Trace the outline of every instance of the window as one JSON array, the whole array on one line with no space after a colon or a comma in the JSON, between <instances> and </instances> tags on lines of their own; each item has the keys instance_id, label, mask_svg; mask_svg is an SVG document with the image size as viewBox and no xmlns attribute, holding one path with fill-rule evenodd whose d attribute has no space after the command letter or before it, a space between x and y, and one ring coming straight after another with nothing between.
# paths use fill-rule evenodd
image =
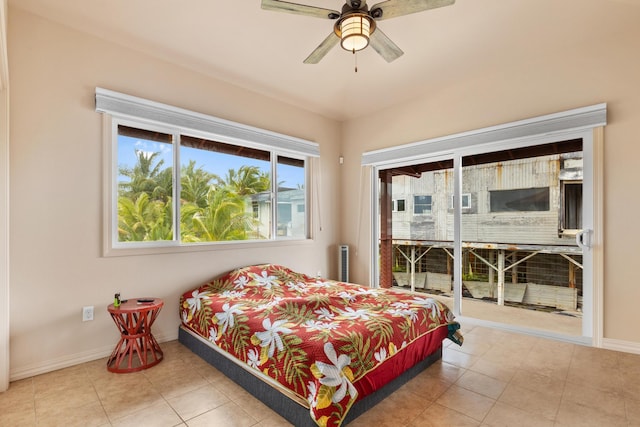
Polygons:
<instances>
[{"instance_id":1,"label":"window","mask_svg":"<svg viewBox=\"0 0 640 427\"><path fill-rule=\"evenodd\" d=\"M465 193L461 195L462 202L461 207L463 209L470 209L471 207L471 194L467 193ZM449 209L453 209L454 207L454 202L453 195L451 195L449 199Z\"/></svg>"},{"instance_id":2,"label":"window","mask_svg":"<svg viewBox=\"0 0 640 427\"><path fill-rule=\"evenodd\" d=\"M498 190L490 191L490 211L493 212L532 211L549 211L549 187L544 188L534 188L506 190Z\"/></svg>"},{"instance_id":3,"label":"window","mask_svg":"<svg viewBox=\"0 0 640 427\"><path fill-rule=\"evenodd\" d=\"M404 212L405 210L405 199L395 199L393 200L392 201L392 211L395 212Z\"/></svg>"},{"instance_id":4,"label":"window","mask_svg":"<svg viewBox=\"0 0 640 427\"><path fill-rule=\"evenodd\" d=\"M110 113L111 135L112 155L109 181L113 187L108 217L110 246L106 249L123 248L182 246L215 242L264 241L279 239L305 239L309 237L307 217L309 158L318 154L316 144L190 112L108 91L96 89L96 110ZM167 123L148 120L150 116L157 116L157 109L162 109ZM131 116L131 100L135 101L139 115ZM117 113L127 111L126 116Z\"/></svg>"},{"instance_id":5,"label":"window","mask_svg":"<svg viewBox=\"0 0 640 427\"><path fill-rule=\"evenodd\" d=\"M560 230L578 230L582 229L582 182L575 182L561 181L561 223Z\"/></svg>"},{"instance_id":6,"label":"window","mask_svg":"<svg viewBox=\"0 0 640 427\"><path fill-rule=\"evenodd\" d=\"M431 195L414 195L414 215L427 214L431 214L432 208L432 199Z\"/></svg>"}]
</instances>

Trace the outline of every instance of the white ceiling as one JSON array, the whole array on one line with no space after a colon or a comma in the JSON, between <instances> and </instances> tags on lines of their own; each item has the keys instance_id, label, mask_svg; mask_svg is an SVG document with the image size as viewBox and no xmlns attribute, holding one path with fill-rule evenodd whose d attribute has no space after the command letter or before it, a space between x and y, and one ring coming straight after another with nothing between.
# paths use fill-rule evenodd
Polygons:
<instances>
[{"instance_id":1,"label":"white ceiling","mask_svg":"<svg viewBox=\"0 0 640 427\"><path fill-rule=\"evenodd\" d=\"M555 50L565 50L576 44L589 42L619 32L630 30L640 24L640 0L457 0L454 5L378 22L380 27L406 54L388 64L370 47L357 54L358 73L354 72L355 56L336 46L318 65L305 65L302 61L332 30L333 21L263 10L259 0L9 0L10 8L20 8L80 30L148 53L217 78L337 120L348 120L396 105L416 97L424 96L476 73L489 73L510 68L513 63L521 63ZM294 2L340 10L344 0L288 0ZM369 0L370 6L382 0Z\"/></svg>"}]
</instances>

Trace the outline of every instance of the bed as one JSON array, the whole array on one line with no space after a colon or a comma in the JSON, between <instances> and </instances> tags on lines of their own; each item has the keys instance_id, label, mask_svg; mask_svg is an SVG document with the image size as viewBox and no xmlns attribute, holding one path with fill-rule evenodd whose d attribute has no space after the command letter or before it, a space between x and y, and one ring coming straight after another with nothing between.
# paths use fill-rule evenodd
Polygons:
<instances>
[{"instance_id":1,"label":"bed","mask_svg":"<svg viewBox=\"0 0 640 427\"><path fill-rule=\"evenodd\" d=\"M423 369L441 357L443 340L447 337L458 344L462 343L459 327L450 310L437 300L421 295L314 278L279 265L263 264L234 270L181 295L179 340L296 426L339 426L347 423L377 403Z\"/></svg>"}]
</instances>

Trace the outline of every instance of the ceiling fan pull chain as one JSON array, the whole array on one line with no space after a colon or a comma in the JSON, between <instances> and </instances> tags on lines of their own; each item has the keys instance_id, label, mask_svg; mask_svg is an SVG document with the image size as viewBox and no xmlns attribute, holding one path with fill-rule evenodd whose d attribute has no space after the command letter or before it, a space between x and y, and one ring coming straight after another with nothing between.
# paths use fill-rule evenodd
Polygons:
<instances>
[{"instance_id":1,"label":"ceiling fan pull chain","mask_svg":"<svg viewBox=\"0 0 640 427\"><path fill-rule=\"evenodd\" d=\"M358 72L357 61L357 54L355 48L353 51L355 67L354 69L356 70L353 72L357 73Z\"/></svg>"}]
</instances>

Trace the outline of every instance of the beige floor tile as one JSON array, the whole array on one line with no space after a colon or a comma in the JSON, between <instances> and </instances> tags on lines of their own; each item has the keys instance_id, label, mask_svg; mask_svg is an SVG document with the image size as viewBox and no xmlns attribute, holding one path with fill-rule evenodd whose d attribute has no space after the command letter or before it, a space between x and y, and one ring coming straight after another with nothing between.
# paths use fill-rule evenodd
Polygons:
<instances>
[{"instance_id":1,"label":"beige floor tile","mask_svg":"<svg viewBox=\"0 0 640 427\"><path fill-rule=\"evenodd\" d=\"M619 368L623 374L627 374L636 375L640 376L640 354L620 353L619 356Z\"/></svg>"},{"instance_id":2,"label":"beige floor tile","mask_svg":"<svg viewBox=\"0 0 640 427\"><path fill-rule=\"evenodd\" d=\"M478 421L482 421L496 401L495 400L455 385L452 386L435 402L441 405L459 412Z\"/></svg>"},{"instance_id":3,"label":"beige floor tile","mask_svg":"<svg viewBox=\"0 0 640 427\"><path fill-rule=\"evenodd\" d=\"M141 387L121 389L101 396L99 390L100 399L105 411L110 419L117 419L142 410L149 406L156 404L164 400L161 394L149 384L149 385Z\"/></svg>"},{"instance_id":4,"label":"beige floor tile","mask_svg":"<svg viewBox=\"0 0 640 427\"><path fill-rule=\"evenodd\" d=\"M94 402L79 406L75 406L65 409L66 408L46 407L48 408L36 411L36 418L38 427L45 427L49 426L54 427L60 426L71 427L97 427L109 425L109 420L100 402Z\"/></svg>"},{"instance_id":5,"label":"beige floor tile","mask_svg":"<svg viewBox=\"0 0 640 427\"><path fill-rule=\"evenodd\" d=\"M558 414L556 418L556 426L561 427L601 427L605 426L610 427L624 427L629 425L626 418L611 415L601 412L596 409L589 406L581 405L567 400L563 400L559 408Z\"/></svg>"},{"instance_id":6,"label":"beige floor tile","mask_svg":"<svg viewBox=\"0 0 640 427\"><path fill-rule=\"evenodd\" d=\"M426 401L420 402L419 400L409 398L410 402L403 402L398 399L392 400L388 397L351 422L348 427L367 427L375 425L381 427L390 427L408 425L406 424L415 418L429 406L432 402ZM411 393L409 396L413 396Z\"/></svg>"},{"instance_id":7,"label":"beige floor tile","mask_svg":"<svg viewBox=\"0 0 640 427\"><path fill-rule=\"evenodd\" d=\"M567 381L563 395L563 400L569 401L580 405L587 406L591 408L605 413L611 415L622 417L626 417L625 400L622 391L617 392L609 391L604 391L582 384L580 385Z\"/></svg>"},{"instance_id":8,"label":"beige floor tile","mask_svg":"<svg viewBox=\"0 0 640 427\"><path fill-rule=\"evenodd\" d=\"M609 366L597 361L591 362L587 361L577 362L573 359L566 378L570 382L585 386L597 388L606 392L618 392L623 390L624 386L624 379L622 374L617 366Z\"/></svg>"},{"instance_id":9,"label":"beige floor tile","mask_svg":"<svg viewBox=\"0 0 640 427\"><path fill-rule=\"evenodd\" d=\"M518 368L506 366L493 362L481 358L469 368L469 370L483 374L503 382L508 383L512 379L516 372L517 372Z\"/></svg>"},{"instance_id":10,"label":"beige floor tile","mask_svg":"<svg viewBox=\"0 0 640 427\"><path fill-rule=\"evenodd\" d=\"M554 424L558 426L640 426L640 356L586 347L471 325L463 325L467 348L445 344L443 360L437 361L398 390L348 426L404 427L439 426L544 426ZM8 391L0 394L0 426L64 425L68 426L149 425L289 427L289 423L178 342L161 343L165 356L163 362L151 369L129 374L116 374L106 371L106 358L12 383Z\"/></svg>"},{"instance_id":11,"label":"beige floor tile","mask_svg":"<svg viewBox=\"0 0 640 427\"><path fill-rule=\"evenodd\" d=\"M96 392L93 385L89 383L81 385L76 388L66 390L62 393L58 393L54 394L50 393L43 394L35 398L35 408L38 415L42 412L63 411L72 410L78 407L94 403L100 403Z\"/></svg>"},{"instance_id":12,"label":"beige floor tile","mask_svg":"<svg viewBox=\"0 0 640 427\"><path fill-rule=\"evenodd\" d=\"M553 427L554 423L550 420L535 414L524 411L501 402L497 402L486 416L482 425L484 426L499 427L510 427L514 426L523 427Z\"/></svg>"},{"instance_id":13,"label":"beige floor tile","mask_svg":"<svg viewBox=\"0 0 640 427\"><path fill-rule=\"evenodd\" d=\"M553 421L557 415L557 411L561 401L561 396L555 396L549 393L539 392L520 387L510 383L499 398L500 402L519 409L528 413L543 417L544 418Z\"/></svg>"},{"instance_id":14,"label":"beige floor tile","mask_svg":"<svg viewBox=\"0 0 640 427\"><path fill-rule=\"evenodd\" d=\"M479 358L479 356L472 355L464 353L455 349L448 347L443 350L442 360L447 363L463 368L468 368L476 362Z\"/></svg>"},{"instance_id":15,"label":"beige floor tile","mask_svg":"<svg viewBox=\"0 0 640 427\"><path fill-rule=\"evenodd\" d=\"M189 372L183 372L179 375L166 378L157 379L152 382L155 388L160 391L164 398L168 399L172 397L179 396L209 384L209 382L196 372L191 371Z\"/></svg>"},{"instance_id":16,"label":"beige floor tile","mask_svg":"<svg viewBox=\"0 0 640 427\"><path fill-rule=\"evenodd\" d=\"M522 362L521 368L535 373L559 380L565 380L568 374L569 368L571 363L573 351L573 347L562 347L567 350L561 351L554 351L550 349L548 345L536 345L529 353Z\"/></svg>"},{"instance_id":17,"label":"beige floor tile","mask_svg":"<svg viewBox=\"0 0 640 427\"><path fill-rule=\"evenodd\" d=\"M636 426L640 426L640 397L638 400L634 399L627 398L625 402L626 414L628 420L630 425Z\"/></svg>"},{"instance_id":18,"label":"beige floor tile","mask_svg":"<svg viewBox=\"0 0 640 427\"><path fill-rule=\"evenodd\" d=\"M543 375L527 370L518 370L509 384L512 385L547 395L559 401L564 391L565 382L556 378Z\"/></svg>"},{"instance_id":19,"label":"beige floor tile","mask_svg":"<svg viewBox=\"0 0 640 427\"><path fill-rule=\"evenodd\" d=\"M182 395L169 398L168 402L171 406L183 420L188 420L220 406L230 402L230 399L212 385L208 384L197 389L188 392Z\"/></svg>"},{"instance_id":20,"label":"beige floor tile","mask_svg":"<svg viewBox=\"0 0 640 427\"><path fill-rule=\"evenodd\" d=\"M640 400L640 373L629 371L621 371L622 381L622 391L626 398L637 400Z\"/></svg>"},{"instance_id":21,"label":"beige floor tile","mask_svg":"<svg viewBox=\"0 0 640 427\"><path fill-rule=\"evenodd\" d=\"M425 400L434 401L451 386L452 383L443 379L442 378L430 375L426 371L407 382L403 387L418 397Z\"/></svg>"},{"instance_id":22,"label":"beige floor tile","mask_svg":"<svg viewBox=\"0 0 640 427\"><path fill-rule=\"evenodd\" d=\"M231 400L235 400L239 397L245 395L246 391L240 386L228 378L225 376L211 383L212 385L223 393Z\"/></svg>"},{"instance_id":23,"label":"beige floor tile","mask_svg":"<svg viewBox=\"0 0 640 427\"><path fill-rule=\"evenodd\" d=\"M481 356L491 349L492 345L484 340L480 337L476 336L467 337L465 336L464 342L462 346L455 345L452 349L468 354L476 356Z\"/></svg>"},{"instance_id":24,"label":"beige floor tile","mask_svg":"<svg viewBox=\"0 0 640 427\"><path fill-rule=\"evenodd\" d=\"M33 400L16 401L11 405L3 406L0 410L0 426L35 426L36 424L35 405Z\"/></svg>"},{"instance_id":25,"label":"beige floor tile","mask_svg":"<svg viewBox=\"0 0 640 427\"><path fill-rule=\"evenodd\" d=\"M495 400L498 399L506 387L507 383L490 377L483 374L469 370L461 376L455 384L466 389L491 398Z\"/></svg>"},{"instance_id":26,"label":"beige floor tile","mask_svg":"<svg viewBox=\"0 0 640 427\"><path fill-rule=\"evenodd\" d=\"M434 403L410 423L408 427L443 427L447 426L466 427L476 427L480 425L480 422L459 412L435 403Z\"/></svg>"},{"instance_id":27,"label":"beige floor tile","mask_svg":"<svg viewBox=\"0 0 640 427\"><path fill-rule=\"evenodd\" d=\"M466 369L460 367L446 362L442 360L439 360L434 363L425 370L426 374L443 380L450 383L454 383L466 370Z\"/></svg>"},{"instance_id":28,"label":"beige floor tile","mask_svg":"<svg viewBox=\"0 0 640 427\"><path fill-rule=\"evenodd\" d=\"M210 427L214 426L237 427L247 427L255 425L258 422L248 414L239 406L233 402L228 403L189 420L185 423L190 427Z\"/></svg>"},{"instance_id":29,"label":"beige floor tile","mask_svg":"<svg viewBox=\"0 0 640 427\"><path fill-rule=\"evenodd\" d=\"M293 424L289 423L287 420L280 416L275 413L267 414L269 415L253 427L294 427Z\"/></svg>"},{"instance_id":30,"label":"beige floor tile","mask_svg":"<svg viewBox=\"0 0 640 427\"><path fill-rule=\"evenodd\" d=\"M273 412L269 407L249 393L245 391L233 400L234 402L242 407L245 412L246 412L256 420L261 421Z\"/></svg>"},{"instance_id":31,"label":"beige floor tile","mask_svg":"<svg viewBox=\"0 0 640 427\"><path fill-rule=\"evenodd\" d=\"M169 405L166 402L162 401L149 406L141 410L118 419L113 420L112 423L113 427L138 427L142 426L157 427L171 427L182 424L183 421Z\"/></svg>"}]
</instances>

